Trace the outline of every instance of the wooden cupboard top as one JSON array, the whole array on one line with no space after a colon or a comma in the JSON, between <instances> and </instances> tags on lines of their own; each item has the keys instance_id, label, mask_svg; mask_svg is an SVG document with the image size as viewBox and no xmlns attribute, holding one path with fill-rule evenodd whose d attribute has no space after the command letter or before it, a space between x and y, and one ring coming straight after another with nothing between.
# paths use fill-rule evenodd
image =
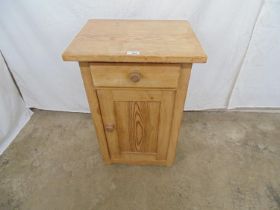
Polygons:
<instances>
[{"instance_id":1,"label":"wooden cupboard top","mask_svg":"<svg viewBox=\"0 0 280 210\"><path fill-rule=\"evenodd\" d=\"M89 20L62 55L65 61L103 62L141 62L164 63L206 63L207 57L195 35L191 28L190 24L186 21L176 20Z\"/></svg>"}]
</instances>

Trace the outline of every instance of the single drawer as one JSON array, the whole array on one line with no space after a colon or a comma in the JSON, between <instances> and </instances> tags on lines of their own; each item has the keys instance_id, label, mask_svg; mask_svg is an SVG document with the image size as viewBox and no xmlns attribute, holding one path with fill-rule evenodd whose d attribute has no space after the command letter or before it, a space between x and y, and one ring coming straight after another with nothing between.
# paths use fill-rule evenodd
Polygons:
<instances>
[{"instance_id":1,"label":"single drawer","mask_svg":"<svg viewBox=\"0 0 280 210\"><path fill-rule=\"evenodd\" d=\"M142 64L120 63L91 63L90 68L94 86L99 87L148 87L155 88L153 87L162 88L176 88L180 74L180 70L181 66L178 64Z\"/></svg>"}]
</instances>

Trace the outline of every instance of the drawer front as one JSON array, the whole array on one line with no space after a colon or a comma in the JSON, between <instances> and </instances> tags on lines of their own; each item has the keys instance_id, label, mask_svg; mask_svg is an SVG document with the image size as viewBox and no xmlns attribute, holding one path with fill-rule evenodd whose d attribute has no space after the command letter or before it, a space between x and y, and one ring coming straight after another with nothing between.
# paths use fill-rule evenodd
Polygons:
<instances>
[{"instance_id":1,"label":"drawer front","mask_svg":"<svg viewBox=\"0 0 280 210\"><path fill-rule=\"evenodd\" d=\"M99 87L132 87L171 88L176 88L179 80L181 66L178 64L136 64L110 63L112 64L104 63L94 63L90 65L90 68L94 86Z\"/></svg>"}]
</instances>

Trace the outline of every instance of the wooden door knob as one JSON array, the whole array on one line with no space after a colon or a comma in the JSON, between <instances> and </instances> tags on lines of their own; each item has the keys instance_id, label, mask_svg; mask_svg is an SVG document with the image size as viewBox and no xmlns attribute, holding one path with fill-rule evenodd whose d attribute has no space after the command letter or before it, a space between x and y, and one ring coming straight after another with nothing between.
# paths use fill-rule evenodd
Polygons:
<instances>
[{"instance_id":1,"label":"wooden door knob","mask_svg":"<svg viewBox=\"0 0 280 210\"><path fill-rule=\"evenodd\" d=\"M108 132L112 132L113 131L115 127L114 124L106 124L105 126L105 130Z\"/></svg>"},{"instance_id":2,"label":"wooden door knob","mask_svg":"<svg viewBox=\"0 0 280 210\"><path fill-rule=\"evenodd\" d=\"M132 72L134 73L131 73L130 72L129 77L131 81L137 83L135 82L139 82L141 78L141 74L137 72Z\"/></svg>"}]
</instances>

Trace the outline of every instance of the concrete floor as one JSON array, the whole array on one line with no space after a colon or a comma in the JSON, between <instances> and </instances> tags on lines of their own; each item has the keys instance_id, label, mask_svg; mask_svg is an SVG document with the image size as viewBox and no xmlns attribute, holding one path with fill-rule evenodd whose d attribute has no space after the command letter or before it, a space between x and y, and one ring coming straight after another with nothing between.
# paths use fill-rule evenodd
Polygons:
<instances>
[{"instance_id":1,"label":"concrete floor","mask_svg":"<svg viewBox=\"0 0 280 210\"><path fill-rule=\"evenodd\" d=\"M221 112L190 112L184 115L175 165L169 168L163 167L115 165L103 165L99 152L95 134L89 114L42 111L37 110L28 124L21 132L13 143L0 158L0 210L21 209L28 210L163 210L167 210L234 209L243 210L252 209L257 210L280 209L280 114L273 114Z\"/></svg>"}]
</instances>

